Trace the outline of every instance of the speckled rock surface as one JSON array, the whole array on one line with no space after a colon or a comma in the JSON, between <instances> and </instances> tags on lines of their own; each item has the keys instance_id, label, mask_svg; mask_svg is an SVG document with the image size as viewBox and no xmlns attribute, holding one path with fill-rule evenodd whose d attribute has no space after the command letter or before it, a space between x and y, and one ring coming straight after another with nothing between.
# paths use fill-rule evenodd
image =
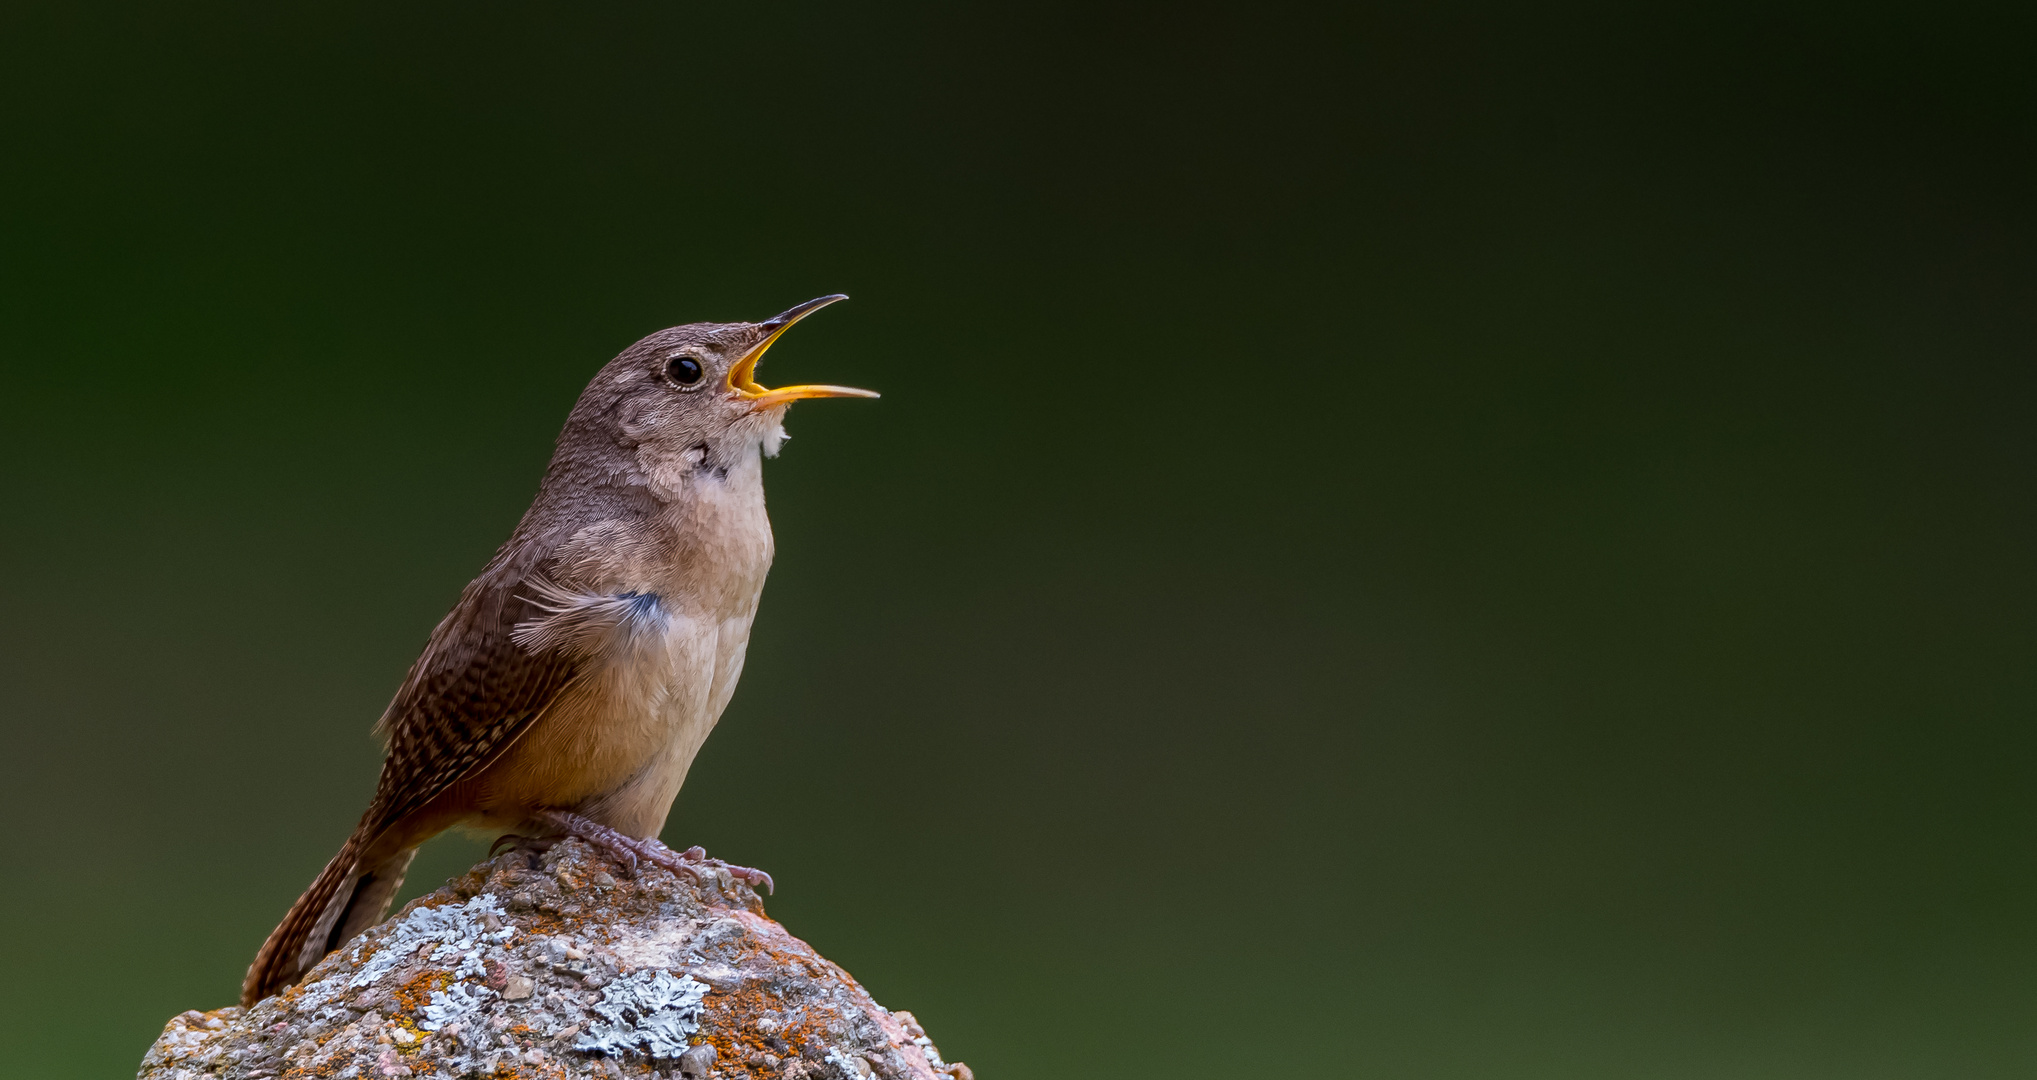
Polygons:
<instances>
[{"instance_id":1,"label":"speckled rock surface","mask_svg":"<svg viewBox=\"0 0 2037 1080\"><path fill-rule=\"evenodd\" d=\"M633 877L587 845L567 840L537 860L518 852L503 854L407 907L316 965L300 985L252 1006L187 1012L173 1019L142 1062L140 1080L428 1077L656 1077L667 1080L974 1080L966 1065L946 1063L910 1013L884 1010L853 979L765 916L757 894L721 870L702 882L646 865Z\"/></svg>"}]
</instances>

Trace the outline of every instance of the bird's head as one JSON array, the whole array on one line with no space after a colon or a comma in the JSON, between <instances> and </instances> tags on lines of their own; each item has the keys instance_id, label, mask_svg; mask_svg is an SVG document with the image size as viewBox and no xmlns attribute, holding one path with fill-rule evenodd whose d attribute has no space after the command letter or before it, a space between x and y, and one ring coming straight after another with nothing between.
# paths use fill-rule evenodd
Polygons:
<instances>
[{"instance_id":1,"label":"bird's head","mask_svg":"<svg viewBox=\"0 0 2037 1080\"><path fill-rule=\"evenodd\" d=\"M819 297L758 323L697 323L670 328L647 336L613 359L590 383L570 417L561 451L577 432L633 450L646 467L658 472L677 463L721 469L758 451L774 456L783 437L782 418L790 403L807 398L880 396L872 391L831 385L803 384L770 389L757 381L758 364L768 349L790 327L810 313L847 297L839 294Z\"/></svg>"}]
</instances>

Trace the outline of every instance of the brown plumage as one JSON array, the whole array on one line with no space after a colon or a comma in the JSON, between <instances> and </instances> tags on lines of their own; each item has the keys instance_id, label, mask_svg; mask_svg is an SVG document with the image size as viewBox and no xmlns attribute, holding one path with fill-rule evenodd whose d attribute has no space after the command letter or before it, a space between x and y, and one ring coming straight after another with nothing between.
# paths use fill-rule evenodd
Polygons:
<instances>
[{"instance_id":1,"label":"brown plumage","mask_svg":"<svg viewBox=\"0 0 2037 1080\"><path fill-rule=\"evenodd\" d=\"M453 825L534 835L564 831L607 840L622 853L671 860L656 838L694 756L733 692L773 547L761 483L761 460L779 448L785 406L803 397L876 395L840 387L798 386L768 391L753 379L757 359L790 324L841 296L811 301L763 323L694 324L661 331L636 343L596 373L569 416L538 495L517 528L434 631L378 725L388 748L375 796L347 842L263 944L243 986L244 1005L288 987L323 956L383 917L419 844Z\"/></svg>"}]
</instances>

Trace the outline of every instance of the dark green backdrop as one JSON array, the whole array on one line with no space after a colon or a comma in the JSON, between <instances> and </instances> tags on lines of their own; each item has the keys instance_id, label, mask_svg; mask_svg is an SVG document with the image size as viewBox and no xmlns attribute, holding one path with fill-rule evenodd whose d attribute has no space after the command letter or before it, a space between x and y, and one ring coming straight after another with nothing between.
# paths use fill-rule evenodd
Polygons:
<instances>
[{"instance_id":1,"label":"dark green backdrop","mask_svg":"<svg viewBox=\"0 0 2037 1080\"><path fill-rule=\"evenodd\" d=\"M756 319L823 292L852 293L774 350L769 378L875 386L882 402L802 404L768 480L781 548L741 691L680 799L667 836L776 873L774 913L991 1080L1031 1077L2010 1077L2037 1071L2037 828L2033 571L2033 30L2030 21L1766 6L1642 17L1607 6L1518 11L1183 7L183 4L125 10L14 3L0 13L0 821L0 1073L41 1078L122 1076L170 1014L228 1003L255 945L347 832L379 760L367 731L427 632L518 517L583 380L635 337L678 321ZM476 857L472 842L428 848L413 893Z\"/></svg>"}]
</instances>

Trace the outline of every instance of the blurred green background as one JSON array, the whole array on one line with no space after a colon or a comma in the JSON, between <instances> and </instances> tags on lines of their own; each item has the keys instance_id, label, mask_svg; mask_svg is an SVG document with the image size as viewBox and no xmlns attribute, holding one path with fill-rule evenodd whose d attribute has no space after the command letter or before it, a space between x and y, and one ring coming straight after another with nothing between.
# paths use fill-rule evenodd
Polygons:
<instances>
[{"instance_id":1,"label":"blurred green background","mask_svg":"<svg viewBox=\"0 0 2037 1080\"><path fill-rule=\"evenodd\" d=\"M2032 20L1929 9L1481 7L184 4L125 8L13 3L0 12L0 811L10 833L0 907L0 1073L44 1078L124 1076L172 1013L228 1003L259 940L337 846L371 790L379 753L367 732L433 624L518 518L585 378L634 338L680 321L756 319L823 292L852 294L774 349L767 379L875 386L882 402L803 404L768 482L781 547L741 690L680 799L665 837L776 873L772 912L987 1077L2009 1077L2037 1072L2033 512L2037 81ZM427 889L480 854L456 838L429 847L407 892Z\"/></svg>"}]
</instances>

